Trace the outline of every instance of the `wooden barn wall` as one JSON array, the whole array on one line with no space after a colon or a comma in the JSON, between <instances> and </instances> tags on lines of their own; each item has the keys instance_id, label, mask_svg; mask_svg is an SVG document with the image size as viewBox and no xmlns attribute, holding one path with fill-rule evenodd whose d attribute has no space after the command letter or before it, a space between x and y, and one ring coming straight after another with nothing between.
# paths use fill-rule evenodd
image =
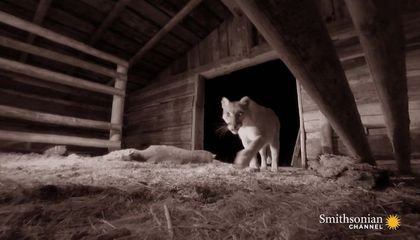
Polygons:
<instances>
[{"instance_id":1,"label":"wooden barn wall","mask_svg":"<svg viewBox=\"0 0 420 240\"><path fill-rule=\"evenodd\" d=\"M209 78L224 74L234 70L276 59L276 54L265 42L245 17L239 16L226 21L199 44L161 73L154 83L145 88L129 94L126 108L125 146L143 148L153 144L168 144L190 149L192 144L192 135L194 100L194 83L199 75ZM362 51L355 32L342 1L321 1L321 10L342 63L359 107L363 122L367 128L369 141L376 157L381 158L390 157L390 150L383 127L383 119L374 87L364 60ZM407 63L409 79L410 110L414 143L413 150L415 155L419 149L418 142L420 130L419 126L420 116L420 80L420 55L417 49L420 45L420 32L416 29L420 22L420 12L407 12L403 15L407 40ZM307 155L309 159L316 158L320 153L320 114L317 107L303 90L304 119L306 135ZM334 147L337 153L345 154L345 150L342 144L335 135Z\"/></svg>"},{"instance_id":2,"label":"wooden barn wall","mask_svg":"<svg viewBox=\"0 0 420 240\"><path fill-rule=\"evenodd\" d=\"M4 72L0 72L0 105L14 107L33 111L94 120L105 121L109 122L110 118L110 109L112 97L61 85L51 83L21 75ZM60 126L5 117L0 117L0 130L23 131L36 133L55 134L60 134L72 136L94 138L108 138L110 131L81 128ZM35 143L25 143L6 141L0 141L0 151L37 152L41 152L52 146L51 144ZM71 146L69 150L74 152L83 153L103 153L104 149L91 148Z\"/></svg>"},{"instance_id":3,"label":"wooden barn wall","mask_svg":"<svg viewBox=\"0 0 420 240\"><path fill-rule=\"evenodd\" d=\"M127 102L124 135L124 147L144 148L150 145L157 144L171 145L187 149L191 149L192 121L192 114L194 94L194 82L192 76L174 81L166 81L151 85L134 94L130 95Z\"/></svg>"}]
</instances>

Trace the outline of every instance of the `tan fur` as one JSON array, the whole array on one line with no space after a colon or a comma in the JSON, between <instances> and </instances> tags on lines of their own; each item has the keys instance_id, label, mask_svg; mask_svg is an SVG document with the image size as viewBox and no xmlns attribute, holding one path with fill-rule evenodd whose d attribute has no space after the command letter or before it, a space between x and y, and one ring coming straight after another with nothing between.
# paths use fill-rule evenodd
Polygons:
<instances>
[{"instance_id":1,"label":"tan fur","mask_svg":"<svg viewBox=\"0 0 420 240\"><path fill-rule=\"evenodd\" d=\"M257 161L257 153L259 152L261 156L261 169L265 169L267 166L267 162L270 158L272 159L271 170L276 171L278 167L278 158L280 147L279 143L280 123L275 113L270 109L260 105L255 102L248 97L243 97L240 101L232 102L225 98L222 98L223 118L226 123L229 130L234 134L238 134L244 147L236 156L235 163L242 167L258 168Z\"/></svg>"}]
</instances>

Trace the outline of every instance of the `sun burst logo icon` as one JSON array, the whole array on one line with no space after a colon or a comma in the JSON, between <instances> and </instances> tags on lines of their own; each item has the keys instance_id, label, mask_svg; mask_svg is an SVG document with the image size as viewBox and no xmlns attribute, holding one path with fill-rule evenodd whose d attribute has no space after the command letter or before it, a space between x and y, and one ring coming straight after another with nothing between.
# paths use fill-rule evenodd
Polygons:
<instances>
[{"instance_id":1,"label":"sun burst logo icon","mask_svg":"<svg viewBox=\"0 0 420 240\"><path fill-rule=\"evenodd\" d=\"M386 219L386 224L387 228L391 230L395 230L399 228L401 223L401 218L400 220L399 216L395 215L389 215Z\"/></svg>"}]
</instances>

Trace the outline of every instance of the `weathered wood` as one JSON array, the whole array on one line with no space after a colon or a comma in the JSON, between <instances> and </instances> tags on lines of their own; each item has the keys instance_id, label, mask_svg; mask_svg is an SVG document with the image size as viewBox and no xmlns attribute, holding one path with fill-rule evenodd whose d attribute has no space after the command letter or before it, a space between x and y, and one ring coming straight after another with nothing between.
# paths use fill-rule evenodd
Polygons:
<instances>
[{"instance_id":1,"label":"weathered wood","mask_svg":"<svg viewBox=\"0 0 420 240\"><path fill-rule=\"evenodd\" d=\"M38 25L42 25L42 21L43 22L48 10L52 0L40 0L37 7L33 21L34 24ZM26 40L26 43L31 44L33 43L35 39L35 35L31 33L32 34L29 34ZM21 63L22 62L26 62L28 55L27 53L23 53L20 58Z\"/></svg>"},{"instance_id":2,"label":"weathered wood","mask_svg":"<svg viewBox=\"0 0 420 240\"><path fill-rule=\"evenodd\" d=\"M203 0L190 0L187 5L183 8L157 33L131 58L129 62L129 66L133 66L140 59L152 48L157 44L160 39L161 39L170 31L196 7Z\"/></svg>"},{"instance_id":3,"label":"weathered wood","mask_svg":"<svg viewBox=\"0 0 420 240\"><path fill-rule=\"evenodd\" d=\"M112 124L118 125L122 125L123 123L124 107L125 98L124 96L120 96L114 95L112 104L111 123ZM116 78L115 83L115 89L117 89L125 93L126 83L127 85L127 68L122 66L118 66L117 68L117 72L120 75ZM113 141L121 141L122 137L122 131L120 128L119 130L111 129L110 132L110 140ZM113 148L109 148L109 150L116 150Z\"/></svg>"},{"instance_id":4,"label":"weathered wood","mask_svg":"<svg viewBox=\"0 0 420 240\"><path fill-rule=\"evenodd\" d=\"M316 4L312 0L296 1L275 1L235 0L238 5L282 59L301 83L305 89L311 96L329 120L331 124L349 149L350 155L364 162L375 163L368 145L355 101L326 28L319 14ZM295 9L291 13L290 9Z\"/></svg>"},{"instance_id":5,"label":"weathered wood","mask_svg":"<svg viewBox=\"0 0 420 240\"><path fill-rule=\"evenodd\" d=\"M397 11L398 5L396 1L388 0L381 1L369 0L346 0L347 5L360 39L361 44L365 52L365 56L381 102L389 137L393 147L394 155L398 164L398 168L401 173L410 173L410 139L407 84L405 57L405 43L401 17Z\"/></svg>"},{"instance_id":6,"label":"weathered wood","mask_svg":"<svg viewBox=\"0 0 420 240\"><path fill-rule=\"evenodd\" d=\"M197 75L195 83L194 96L193 110L192 129L192 150L199 150L204 148L204 104L205 92L204 83L205 79L201 76Z\"/></svg>"},{"instance_id":7,"label":"weathered wood","mask_svg":"<svg viewBox=\"0 0 420 240\"><path fill-rule=\"evenodd\" d=\"M0 69L22 74L29 76L39 78L48 81L70 86L89 90L113 95L118 95L123 96L126 94L122 90L96 83L86 80L70 76L60 73L21 63L3 58L0 58Z\"/></svg>"},{"instance_id":8,"label":"weathered wood","mask_svg":"<svg viewBox=\"0 0 420 240\"><path fill-rule=\"evenodd\" d=\"M121 144L119 141L114 141L99 139L79 137L49 134L45 134L24 132L0 130L0 140L14 141L21 142L31 142L42 143L59 144L80 146L105 148L110 147L115 148L119 148Z\"/></svg>"},{"instance_id":9,"label":"weathered wood","mask_svg":"<svg viewBox=\"0 0 420 240\"><path fill-rule=\"evenodd\" d=\"M107 122L71 117L54 114L40 112L13 107L2 105L0 105L0 115L5 117L21 119L30 121L43 123L60 125L78 127L87 128L102 129L107 130L111 129L120 130L122 125L112 124Z\"/></svg>"},{"instance_id":10,"label":"weathered wood","mask_svg":"<svg viewBox=\"0 0 420 240\"><path fill-rule=\"evenodd\" d=\"M34 24L11 15L4 12L0 10L0 22L37 35L40 37L45 38L63 45L76 49L80 51L88 54L117 64L123 66L128 66L128 62L124 60L94 48L70 38L56 33L52 31Z\"/></svg>"},{"instance_id":11,"label":"weathered wood","mask_svg":"<svg viewBox=\"0 0 420 240\"><path fill-rule=\"evenodd\" d=\"M21 51L53 60L88 70L108 76L113 77L117 76L115 71L99 65L95 64L76 58L46 49L11 39L6 37L0 36L0 45L6 47Z\"/></svg>"}]
</instances>

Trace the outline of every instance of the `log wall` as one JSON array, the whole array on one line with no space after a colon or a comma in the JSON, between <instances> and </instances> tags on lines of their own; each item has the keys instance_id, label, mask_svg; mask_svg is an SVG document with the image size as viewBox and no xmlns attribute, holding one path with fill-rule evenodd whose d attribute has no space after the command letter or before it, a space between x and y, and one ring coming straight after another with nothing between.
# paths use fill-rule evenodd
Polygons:
<instances>
[{"instance_id":1,"label":"log wall","mask_svg":"<svg viewBox=\"0 0 420 240\"><path fill-rule=\"evenodd\" d=\"M109 62L105 65L100 65L72 56L68 52L52 51L23 40L19 35L0 33L0 46L2 53L0 60L0 92L2 96L0 100L0 151L18 151L41 152L54 145L68 145L70 149L79 152L96 153L90 148L115 149L121 147L122 118L124 105L127 62L119 58L91 47L78 41L34 24L4 12L0 12L0 22L4 24L38 36ZM68 74L56 66L62 65L72 67L89 72L89 77ZM43 63L48 63L46 67L39 67L40 62L31 61L25 62L32 59L32 55L42 57ZM27 56L24 61L19 59L23 52ZM109 86L106 82L116 82L115 87Z\"/></svg>"}]
</instances>

